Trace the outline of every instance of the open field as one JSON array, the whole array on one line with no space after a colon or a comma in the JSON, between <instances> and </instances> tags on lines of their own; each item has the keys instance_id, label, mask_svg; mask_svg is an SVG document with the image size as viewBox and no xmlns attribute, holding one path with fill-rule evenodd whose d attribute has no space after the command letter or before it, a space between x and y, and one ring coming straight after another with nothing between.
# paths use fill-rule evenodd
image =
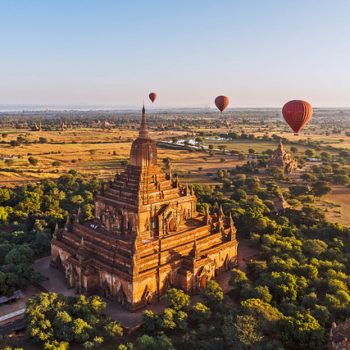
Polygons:
<instances>
[{"instance_id":1,"label":"open field","mask_svg":"<svg viewBox=\"0 0 350 350\"><path fill-rule=\"evenodd\" d=\"M2 130L7 136L1 140L6 142L0 144L0 153L2 157L14 155L20 158L12 160L12 164L6 164L4 160L0 160L0 184L9 186L29 181L35 181L46 178L54 179L72 169L87 176L98 176L102 178L112 177L116 172L123 169L122 161L128 160L132 140L137 137L137 131L121 130L108 131L83 128L78 130L56 131L16 131L12 129ZM219 168L228 169L243 163L234 156L218 152L210 158L206 152L190 152L186 150L180 150L166 149L159 147L158 152L159 164L163 158L170 158L174 171L181 173L191 171L202 173L212 172L216 173ZM232 150L239 150L246 153L252 144L243 140L232 140L225 143L227 151ZM152 132L152 137L156 140L161 140L176 136L178 137L185 136L187 132ZM257 152L276 147L276 143L255 141L254 146ZM31 143L13 147L8 143L18 137L24 137ZM28 161L29 156L38 159L38 165L31 165ZM223 142L209 141L208 145L212 143L216 146L224 144ZM47 139L47 143L39 143L39 138ZM59 162L59 166L54 166L53 162ZM225 161L221 162L223 157Z\"/></svg>"},{"instance_id":2,"label":"open field","mask_svg":"<svg viewBox=\"0 0 350 350\"><path fill-rule=\"evenodd\" d=\"M123 168L123 162L128 159L132 140L137 136L137 130L130 130L125 128L117 129L99 129L87 128L71 129L63 131L43 131L17 130L12 128L2 129L2 133L7 135L1 138L0 149L1 158L15 155L20 159L13 159L11 164L6 164L4 160L0 160L0 185L12 185L29 181L35 181L45 178L55 179L72 168L87 176L98 176L102 178L112 177L115 173ZM186 150L178 150L158 148L158 157L160 161L164 158L169 158L175 171L181 172L198 172L198 168L203 168L199 173L216 172L218 168L228 169L243 162L230 154L230 151L236 151L247 154L249 149L253 149L258 155L269 149L275 149L278 142L257 140L227 140L205 139L203 145L207 148L210 144L216 149L222 145L225 149L226 155L218 151L210 158L206 152L190 152ZM151 131L152 137L157 141L170 139L174 137L180 139L193 134L186 131ZM337 146L344 147L348 142L340 143L330 136L324 140L324 144L328 143L335 147ZM292 141L310 138L310 136L303 136L297 137L290 133L280 134ZM8 143L17 139L19 137L25 138L29 144L23 144L13 147ZM300 144L296 145L298 151L296 155L301 154L309 147ZM31 156L38 160L38 165L30 165L27 160ZM231 129L218 128L215 133L231 132ZM313 134L312 139L323 140L325 136ZM207 133L211 131L205 128L196 130L197 133ZM40 143L39 138L45 139L46 143ZM285 145L286 150L290 149L291 145ZM275 132L269 132L270 136ZM259 136L260 132L254 135ZM222 158L226 159L223 163ZM57 165L53 165L55 161Z\"/></svg>"},{"instance_id":3,"label":"open field","mask_svg":"<svg viewBox=\"0 0 350 350\"><path fill-rule=\"evenodd\" d=\"M151 115L148 120L151 135L156 141L187 140L193 145L198 136L202 141L196 145L206 150L173 149L165 147L158 147L158 163L165 168L163 160L169 159L172 166L172 172L178 174L182 182L218 185L215 175L219 169L228 170L245 163L250 149L258 156L268 150L275 150L278 141L257 139L256 138L280 136L290 141L284 146L289 152L292 146L298 150L293 156L303 156L310 147L302 142L319 142L320 148L315 150L318 156L328 145L327 151L335 157L340 149L350 149L350 138L346 133L350 118L333 120L333 115L338 116L339 111L317 111L315 117L299 136L294 135L280 118L279 112L274 110L259 113L258 111L231 111L223 118L213 114L196 114L192 117L181 115ZM0 186L9 186L46 179L55 179L72 169L87 177L95 176L107 179L113 178L116 172L123 170L128 160L132 140L136 138L138 133L139 113L134 114L119 121L120 115L115 119L109 119L111 127L101 127L101 123L87 118L82 121L77 118L70 119L72 127L61 131L57 124L62 119L43 119L43 131L32 131L30 115L24 117L28 124L27 128L15 128L4 120L0 140ZM335 186L332 194L325 196L319 204L326 212L328 218L333 221L339 221L346 225L350 225L350 189L343 186ZM254 134L255 139L222 139L217 135L231 133ZM19 145L11 146L10 141L15 142L19 138L26 140ZM39 162L35 165L28 162L29 157L34 157ZM8 162L2 159L13 155L16 156ZM239 158L235 152L245 155L245 159ZM209 148L213 149L210 156ZM310 162L308 172L312 165ZM297 176L294 180L299 181Z\"/></svg>"},{"instance_id":4,"label":"open field","mask_svg":"<svg viewBox=\"0 0 350 350\"><path fill-rule=\"evenodd\" d=\"M339 222L345 226L350 227L350 188L343 186L332 186L332 193L325 196L322 201L321 200L319 205L324 211L326 208L326 217L331 221L335 222Z\"/></svg>"}]
</instances>

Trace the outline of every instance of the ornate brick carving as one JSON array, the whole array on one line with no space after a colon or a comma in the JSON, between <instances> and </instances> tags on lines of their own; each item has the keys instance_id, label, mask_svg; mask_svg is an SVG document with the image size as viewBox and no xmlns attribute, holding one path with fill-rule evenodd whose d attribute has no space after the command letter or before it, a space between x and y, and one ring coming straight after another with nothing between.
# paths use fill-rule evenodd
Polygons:
<instances>
[{"instance_id":1,"label":"ornate brick carving","mask_svg":"<svg viewBox=\"0 0 350 350\"><path fill-rule=\"evenodd\" d=\"M64 230L61 234L56 229L51 243L52 253L52 265L64 272L67 284L78 292L87 294L98 293L125 305L134 310L159 298L170 287L182 288L189 293L197 293L204 287L206 282L222 271L230 268L237 263L237 248L236 231L232 218L226 220L222 210L217 215L201 214L196 211L196 198L193 192L186 187L181 185L178 178L173 179L170 172L166 175L157 164L157 149L154 141L150 138L147 126L145 112L143 107L139 136L132 144L130 156L131 160L125 171L115 176L114 180L106 190L100 190L95 200L95 220L83 222L79 212L75 221L71 222L68 217Z\"/></svg>"}]
</instances>

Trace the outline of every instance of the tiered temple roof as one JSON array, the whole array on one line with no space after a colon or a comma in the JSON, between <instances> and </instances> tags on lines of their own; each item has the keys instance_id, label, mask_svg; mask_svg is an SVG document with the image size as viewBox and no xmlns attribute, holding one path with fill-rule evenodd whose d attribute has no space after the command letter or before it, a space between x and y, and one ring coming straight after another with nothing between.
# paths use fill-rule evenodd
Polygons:
<instances>
[{"instance_id":1,"label":"tiered temple roof","mask_svg":"<svg viewBox=\"0 0 350 350\"><path fill-rule=\"evenodd\" d=\"M276 149L272 155L268 164L269 167L274 166L276 166L280 168L287 174L294 172L297 168L298 164L296 160L292 158L290 153L284 150L284 148L281 139L280 142L277 149Z\"/></svg>"},{"instance_id":2,"label":"tiered temple roof","mask_svg":"<svg viewBox=\"0 0 350 350\"><path fill-rule=\"evenodd\" d=\"M150 138L143 107L141 124L138 138L132 144L130 155L130 163L124 172L116 175L113 182L105 189L101 189L95 199L95 220L83 221L80 211L72 223L68 217L63 233L55 231L52 242L52 264L58 268L64 270L68 285L75 288L80 293L99 293L123 303L134 309L147 303L163 294L169 286L177 286L194 293L201 289L207 281L224 269L232 267L237 262L237 250L236 231L232 218L226 219L221 207L218 214L211 216L208 211L204 216L196 211L196 196L188 186L182 186L177 178L172 178L171 173L167 174L157 165L157 150L155 142Z\"/></svg>"}]
</instances>

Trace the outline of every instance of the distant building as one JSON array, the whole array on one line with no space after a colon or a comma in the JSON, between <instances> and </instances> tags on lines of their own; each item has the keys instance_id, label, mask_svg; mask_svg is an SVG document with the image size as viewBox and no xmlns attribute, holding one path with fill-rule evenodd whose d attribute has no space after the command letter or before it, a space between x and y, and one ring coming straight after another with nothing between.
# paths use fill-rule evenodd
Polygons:
<instances>
[{"instance_id":1,"label":"distant building","mask_svg":"<svg viewBox=\"0 0 350 350\"><path fill-rule=\"evenodd\" d=\"M275 212L277 214L284 214L286 209L290 207L290 206L284 198L283 194L281 193L280 197L274 202L273 207L273 212Z\"/></svg>"},{"instance_id":2,"label":"distant building","mask_svg":"<svg viewBox=\"0 0 350 350\"><path fill-rule=\"evenodd\" d=\"M130 164L123 173L116 175L114 180L108 188L97 195L95 202L95 220L84 222L79 211L73 223L68 218L62 234L56 227L51 244L52 264L64 273L67 284L79 293L91 294L96 293L126 305L129 309L134 310L156 300L171 287L181 288L187 292L193 294L200 292L208 281L223 271L228 270L237 264L237 250L236 229L231 217L227 220L221 208L217 214L199 214L196 209L196 198L192 190L185 186L180 185L178 178L173 178L170 169L168 175L157 165L157 148L155 142L150 138L146 121L145 110L143 109L139 136L132 144L130 155Z\"/></svg>"},{"instance_id":3,"label":"distant building","mask_svg":"<svg viewBox=\"0 0 350 350\"><path fill-rule=\"evenodd\" d=\"M332 323L332 326L330 330L328 346L328 350L350 350L350 319L347 319L345 323L341 326L337 326L335 322Z\"/></svg>"},{"instance_id":4,"label":"distant building","mask_svg":"<svg viewBox=\"0 0 350 350\"><path fill-rule=\"evenodd\" d=\"M31 129L33 130L31 131L42 131L42 124L40 121L39 126L35 121L34 124Z\"/></svg>"},{"instance_id":5,"label":"distant building","mask_svg":"<svg viewBox=\"0 0 350 350\"><path fill-rule=\"evenodd\" d=\"M275 166L281 168L284 172L285 174L289 174L294 172L297 168L298 164L296 160L292 158L290 153L284 150L283 145L281 140L278 146L278 147L274 152L271 157L269 162L268 163L268 167Z\"/></svg>"}]
</instances>

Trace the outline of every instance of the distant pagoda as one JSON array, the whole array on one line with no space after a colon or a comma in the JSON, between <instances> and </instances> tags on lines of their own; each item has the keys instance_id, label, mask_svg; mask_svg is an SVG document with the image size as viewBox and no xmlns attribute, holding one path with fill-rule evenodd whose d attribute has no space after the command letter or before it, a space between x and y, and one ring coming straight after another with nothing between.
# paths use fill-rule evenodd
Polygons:
<instances>
[{"instance_id":1,"label":"distant pagoda","mask_svg":"<svg viewBox=\"0 0 350 350\"><path fill-rule=\"evenodd\" d=\"M95 220L83 221L79 212L72 223L68 218L63 232L59 232L56 226L51 245L52 258L51 265L64 272L65 279L69 287L75 288L78 293L99 294L125 305L130 309L134 310L156 300L171 287L181 288L187 292L193 294L200 292L208 281L223 271L231 268L237 264L237 249L236 230L232 218L226 219L221 208L217 214L201 214L196 211L196 198L192 190L185 186L180 185L179 180L162 171L157 162L157 150L155 142L150 138L146 121L145 110L143 107L141 124L138 138L132 144L130 155L130 163L124 172L116 175L114 181L104 192L101 188L95 200Z\"/></svg>"},{"instance_id":2,"label":"distant pagoda","mask_svg":"<svg viewBox=\"0 0 350 350\"><path fill-rule=\"evenodd\" d=\"M281 139L278 147L274 152L271 157L268 163L268 167L275 166L276 166L282 169L285 174L289 174L294 172L297 168L298 164L296 160L292 158L291 154L286 151L285 152Z\"/></svg>"}]
</instances>

